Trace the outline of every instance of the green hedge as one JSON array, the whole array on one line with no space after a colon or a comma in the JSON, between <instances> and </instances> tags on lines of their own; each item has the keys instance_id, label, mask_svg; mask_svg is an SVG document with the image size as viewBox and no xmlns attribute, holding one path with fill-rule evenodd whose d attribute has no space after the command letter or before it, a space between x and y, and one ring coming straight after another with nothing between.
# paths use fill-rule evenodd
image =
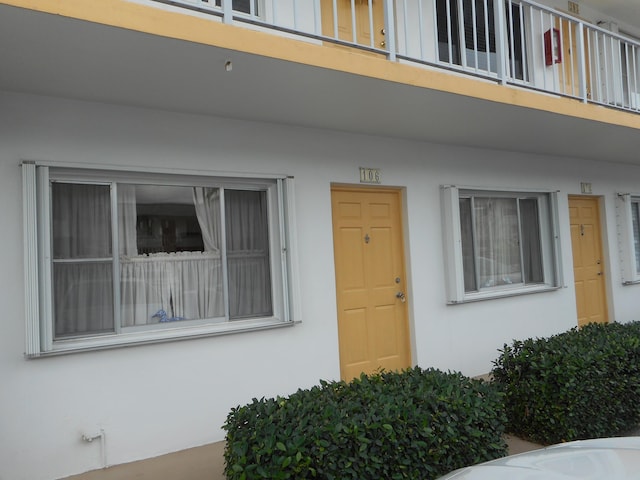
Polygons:
<instances>
[{"instance_id":1,"label":"green hedge","mask_svg":"<svg viewBox=\"0 0 640 480\"><path fill-rule=\"evenodd\" d=\"M453 469L506 455L506 447L503 438L505 420L500 395L489 383L470 379L459 374L414 368L398 373L384 373L361 377L351 382L326 382L307 390L300 390L286 398L254 399L250 404L232 409L223 427L226 431L225 470L228 479L372 479L433 479Z\"/></svg>"},{"instance_id":2,"label":"green hedge","mask_svg":"<svg viewBox=\"0 0 640 480\"><path fill-rule=\"evenodd\" d=\"M640 322L625 324L593 324L545 339L531 339L513 342L511 346L505 345L494 365L492 373L495 383L503 391L509 432L545 444L581 439L616 435L640 422Z\"/></svg>"}]
</instances>

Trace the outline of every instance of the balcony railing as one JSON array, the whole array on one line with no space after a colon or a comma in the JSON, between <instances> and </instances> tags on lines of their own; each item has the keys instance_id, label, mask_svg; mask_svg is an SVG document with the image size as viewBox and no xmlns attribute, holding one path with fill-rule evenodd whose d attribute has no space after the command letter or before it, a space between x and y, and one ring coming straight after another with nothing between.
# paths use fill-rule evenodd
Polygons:
<instances>
[{"instance_id":1,"label":"balcony railing","mask_svg":"<svg viewBox=\"0 0 640 480\"><path fill-rule=\"evenodd\" d=\"M504 84L511 84L626 110L640 113L640 42L616 32L614 24L592 24L529 0L203 0L154 0L213 14L226 23L244 22L258 27L295 35L306 41L347 46L386 57L391 61L411 62L483 77Z\"/></svg>"}]
</instances>

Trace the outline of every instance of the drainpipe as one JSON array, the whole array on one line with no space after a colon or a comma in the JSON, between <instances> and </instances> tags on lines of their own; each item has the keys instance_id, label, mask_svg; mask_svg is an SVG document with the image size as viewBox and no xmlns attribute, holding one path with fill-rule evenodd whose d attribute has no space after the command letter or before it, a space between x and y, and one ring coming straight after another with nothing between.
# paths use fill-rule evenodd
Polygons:
<instances>
[{"instance_id":1,"label":"drainpipe","mask_svg":"<svg viewBox=\"0 0 640 480\"><path fill-rule=\"evenodd\" d=\"M100 440L101 457L102 463L102 468L106 469L108 465L107 463L106 444L106 434L104 430L100 429L98 433L91 435L83 434L81 438L84 442L91 443L98 439Z\"/></svg>"}]
</instances>

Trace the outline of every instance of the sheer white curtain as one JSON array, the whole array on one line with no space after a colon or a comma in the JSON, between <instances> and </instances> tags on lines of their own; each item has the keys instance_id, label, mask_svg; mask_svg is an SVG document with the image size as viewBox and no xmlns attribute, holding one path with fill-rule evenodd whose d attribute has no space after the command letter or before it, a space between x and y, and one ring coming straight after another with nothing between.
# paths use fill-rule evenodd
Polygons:
<instances>
[{"instance_id":1,"label":"sheer white curtain","mask_svg":"<svg viewBox=\"0 0 640 480\"><path fill-rule=\"evenodd\" d=\"M635 201L631 203L632 213L632 225L633 231L634 245L636 264L636 272L640 274L640 208L640 204Z\"/></svg>"},{"instance_id":2,"label":"sheer white curtain","mask_svg":"<svg viewBox=\"0 0 640 480\"><path fill-rule=\"evenodd\" d=\"M231 318L238 318L256 316L266 316L272 314L271 285L269 257L269 240L266 192L225 190L226 237L229 292L229 310Z\"/></svg>"},{"instance_id":3,"label":"sheer white curtain","mask_svg":"<svg viewBox=\"0 0 640 480\"><path fill-rule=\"evenodd\" d=\"M54 321L56 337L78 334L95 333L113 330L113 299L111 231L111 214L110 187L106 185L89 185L53 182L52 187L53 283Z\"/></svg>"},{"instance_id":4,"label":"sheer white curtain","mask_svg":"<svg viewBox=\"0 0 640 480\"><path fill-rule=\"evenodd\" d=\"M517 200L508 198L475 198L474 202L476 257L476 265L480 282L479 288L522 282L522 278L520 257Z\"/></svg>"},{"instance_id":5,"label":"sheer white curtain","mask_svg":"<svg viewBox=\"0 0 640 480\"><path fill-rule=\"evenodd\" d=\"M220 197L219 189L213 188L193 187L193 200L199 225L201 229L205 251L210 251L219 252L221 239L220 230L221 220Z\"/></svg>"},{"instance_id":6,"label":"sheer white curtain","mask_svg":"<svg viewBox=\"0 0 640 480\"><path fill-rule=\"evenodd\" d=\"M143 255L121 262L121 309L123 326L144 325L164 321L224 317L222 270L219 253L211 252L181 252L179 253L162 253Z\"/></svg>"},{"instance_id":7,"label":"sheer white curtain","mask_svg":"<svg viewBox=\"0 0 640 480\"><path fill-rule=\"evenodd\" d=\"M123 327L168 321L224 317L224 303L222 269L220 254L220 201L219 190L215 188L166 187L160 186L155 187L155 198L145 200L161 206L171 196L174 201L193 202L206 252L169 252L139 255L134 247L137 238L125 233L131 231L135 235L136 216L135 209L135 185L130 188L119 188L119 199L123 205L120 209L121 249L121 315Z\"/></svg>"},{"instance_id":8,"label":"sheer white curtain","mask_svg":"<svg viewBox=\"0 0 640 480\"><path fill-rule=\"evenodd\" d=\"M123 184L118 184L117 188L118 194L118 205L119 223L118 227L120 255L134 256L138 254L137 241L137 234L136 230L137 224L137 216L136 189L135 185Z\"/></svg>"}]
</instances>

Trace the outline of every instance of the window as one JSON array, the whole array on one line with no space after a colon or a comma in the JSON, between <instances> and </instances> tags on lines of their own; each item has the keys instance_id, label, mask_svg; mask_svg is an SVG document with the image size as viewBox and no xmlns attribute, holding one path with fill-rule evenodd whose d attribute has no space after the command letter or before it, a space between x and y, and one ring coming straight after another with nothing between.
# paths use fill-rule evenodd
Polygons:
<instances>
[{"instance_id":1,"label":"window","mask_svg":"<svg viewBox=\"0 0 640 480\"><path fill-rule=\"evenodd\" d=\"M559 282L554 214L555 210L555 198L551 193L526 192L489 191L443 187L443 207L449 302L454 303L544 290L557 287Z\"/></svg>"},{"instance_id":2,"label":"window","mask_svg":"<svg viewBox=\"0 0 640 480\"><path fill-rule=\"evenodd\" d=\"M258 9L257 8L257 1L252 2L251 0L232 0L232 7L234 11L246 13L257 14ZM221 8L222 0L215 0L215 5ZM204 2L209 1L207 0L203 0ZM251 10L253 6L253 11Z\"/></svg>"},{"instance_id":3,"label":"window","mask_svg":"<svg viewBox=\"0 0 640 480\"><path fill-rule=\"evenodd\" d=\"M436 0L438 52L440 61L469 68L496 73L498 69L496 42L496 22L494 10L494 0ZM525 53L523 12L520 5L507 0L505 3L507 44L504 50L508 52L508 66L512 78L526 81L524 66Z\"/></svg>"},{"instance_id":4,"label":"window","mask_svg":"<svg viewBox=\"0 0 640 480\"><path fill-rule=\"evenodd\" d=\"M640 195L634 195L633 194L618 194L616 204L618 228L618 237L620 245L622 278L623 284L627 284L640 283Z\"/></svg>"},{"instance_id":5,"label":"window","mask_svg":"<svg viewBox=\"0 0 640 480\"><path fill-rule=\"evenodd\" d=\"M292 297L286 286L292 273L291 250L287 246L291 216L291 207L287 195L291 193L291 181L287 179L239 179L197 176L107 172L50 167L24 164L25 196L36 195L33 205L25 199L26 222L35 223L27 237L29 255L37 258L36 268L27 272L28 293L38 298L38 314L31 314L29 331L38 332L27 353L53 352L218 333L291 323Z\"/></svg>"}]
</instances>

